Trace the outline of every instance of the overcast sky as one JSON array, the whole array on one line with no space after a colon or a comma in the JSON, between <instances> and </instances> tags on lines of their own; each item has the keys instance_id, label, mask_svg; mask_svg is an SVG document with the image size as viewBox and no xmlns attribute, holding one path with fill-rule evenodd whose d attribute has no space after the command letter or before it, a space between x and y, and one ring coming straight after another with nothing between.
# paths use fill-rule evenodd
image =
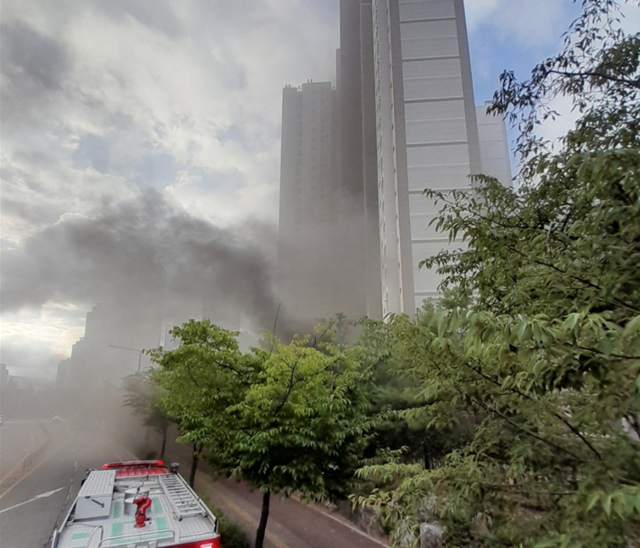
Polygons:
<instances>
[{"instance_id":1,"label":"overcast sky","mask_svg":"<svg viewBox=\"0 0 640 548\"><path fill-rule=\"evenodd\" d=\"M58 362L69 355L73 344L83 334L85 313L102 298L101 285L118 283L119 246L127 242L127 257L183 245L189 227L205 239L212 234L224 242L225 249L236 249L239 239L261 248L260 238L274 228L277 218L280 141L281 93L283 85L334 79L334 59L339 37L338 0L1 0L1 68L2 344L1 358L12 374L53 377ZM561 34L577 11L570 0L465 0L477 104L491 98L501 71L509 67L523 77L540 59L558 50ZM126 241L134 228L146 241ZM167 263L178 259L176 254L164 253Z\"/></svg>"}]
</instances>

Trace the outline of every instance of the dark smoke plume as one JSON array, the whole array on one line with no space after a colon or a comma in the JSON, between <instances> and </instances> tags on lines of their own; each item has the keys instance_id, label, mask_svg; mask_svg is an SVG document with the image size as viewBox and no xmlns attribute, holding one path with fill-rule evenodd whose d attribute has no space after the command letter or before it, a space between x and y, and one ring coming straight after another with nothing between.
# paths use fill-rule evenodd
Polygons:
<instances>
[{"instance_id":1,"label":"dark smoke plume","mask_svg":"<svg viewBox=\"0 0 640 548\"><path fill-rule=\"evenodd\" d=\"M137 200L106 205L96 214L89 216L66 216L57 223L26 239L20 247L3 251L0 303L4 311L41 307L48 302L98 303L107 302L125 306L148 302L160 304L168 317L209 316L217 311L232 311L252 321L254 327L267 328L272 325L278 305L273 293L273 272L276 259L276 230L274 226L250 221L231 228L219 228L205 221L193 218L185 211L171 204L156 191L148 191Z\"/></svg>"}]
</instances>

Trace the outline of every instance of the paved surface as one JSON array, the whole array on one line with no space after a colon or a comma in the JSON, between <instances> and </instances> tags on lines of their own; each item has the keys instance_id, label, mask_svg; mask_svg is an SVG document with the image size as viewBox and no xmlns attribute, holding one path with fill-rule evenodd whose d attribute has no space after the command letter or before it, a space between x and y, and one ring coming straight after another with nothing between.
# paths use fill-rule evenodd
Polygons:
<instances>
[{"instance_id":1,"label":"paved surface","mask_svg":"<svg viewBox=\"0 0 640 548\"><path fill-rule=\"evenodd\" d=\"M323 507L306 505L293 499L281 499L272 495L270 503L270 512L265 541L265 548L380 548L386 546L384 542L369 536L341 516ZM262 499L261 493L250 489L247 485L231 480L223 480L213 481L207 473L199 468L196 478L195 488L200 495L221 510L227 517L241 526L252 544L254 540L260 516ZM169 441L165 455L165 461L177 461L181 463L181 473L186 479L189 475L190 451L188 446ZM152 437L153 444L159 447L157 439Z\"/></svg>"},{"instance_id":2,"label":"paved surface","mask_svg":"<svg viewBox=\"0 0 640 548\"><path fill-rule=\"evenodd\" d=\"M35 548L48 547L54 529L66 514L80 487L80 483L86 476L86 468L99 468L106 461L128 460L133 457L122 447L110 442L100 428L77 429L69 423L55 424L43 422L41 426L36 423L25 422L11 425L25 430L11 439L24 441L14 446L4 443L10 438L3 435L0 457L16 459L16 455L34 455L33 459L24 459L11 473L4 476L0 485L0 548ZM34 424L41 434L39 446L31 444L30 429Z\"/></svg>"},{"instance_id":3,"label":"paved surface","mask_svg":"<svg viewBox=\"0 0 640 548\"><path fill-rule=\"evenodd\" d=\"M14 436L13 441L21 440L26 443L8 446L4 437L0 452L4 461L15 458L19 454L25 456L19 465L3 476L0 486L0 547L5 548L36 548L48 545L51 534L67 500L75 486L79 486L80 476L84 477L84 468L80 469L81 460L73 434L66 425L59 429L56 425L44 424L35 426L47 435L41 436L39 446L32 445L29 433L33 423L16 423L11 428L23 429L22 434Z\"/></svg>"},{"instance_id":4,"label":"paved surface","mask_svg":"<svg viewBox=\"0 0 640 548\"><path fill-rule=\"evenodd\" d=\"M47 439L48 433L46 427L42 424L35 420L22 421L10 420L5 419L0 429L0 483L5 478L33 452L40 448Z\"/></svg>"},{"instance_id":5,"label":"paved surface","mask_svg":"<svg viewBox=\"0 0 640 548\"><path fill-rule=\"evenodd\" d=\"M385 544L369 537L342 518L328 511L324 512L319 508L310 507L292 499L280 499L272 496L265 545L269 548L379 548ZM250 490L246 485L230 480L212 482L203 474L196 479L196 487L199 493L207 497L211 502L245 530L249 539L254 540L260 516L262 495L258 492Z\"/></svg>"},{"instance_id":6,"label":"paved surface","mask_svg":"<svg viewBox=\"0 0 640 548\"><path fill-rule=\"evenodd\" d=\"M24 423L11 439L21 441L10 445L5 443L14 434L3 433L0 457L14 462L36 451L36 458L5 476L0 485L0 548L33 548L48 547L53 530L63 518L76 495L87 468L99 468L104 462L127 460L136 458L120 441L132 449L138 444L138 457L148 457L144 432L138 431L137 435L124 437L125 432L109 430L99 424L81 430L71 424ZM344 519L322 507L311 507L291 499L282 500L272 495L270 513L265 542L266 548L379 548L384 545L379 541L368 537ZM253 544L261 507L261 494L235 481L214 481L202 470L196 475L196 488L199 494L224 512L227 517L241 526ZM177 460L182 463L181 472L187 478L189 474L190 451L187 446L170 443L165 461Z\"/></svg>"}]
</instances>

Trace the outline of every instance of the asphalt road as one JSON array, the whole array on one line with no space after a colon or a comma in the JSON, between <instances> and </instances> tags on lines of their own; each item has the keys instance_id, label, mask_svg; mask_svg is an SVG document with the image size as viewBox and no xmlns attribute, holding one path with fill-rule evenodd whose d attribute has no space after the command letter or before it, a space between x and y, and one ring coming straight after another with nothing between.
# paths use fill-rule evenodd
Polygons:
<instances>
[{"instance_id":1,"label":"asphalt road","mask_svg":"<svg viewBox=\"0 0 640 548\"><path fill-rule=\"evenodd\" d=\"M293 499L282 499L275 495L271 497L270 512L265 541L265 548L382 548L386 546L384 542L366 534L339 514L317 505L309 506ZM245 484L232 480L223 480L213 481L204 471L207 466L201 465L198 470L195 487L200 496L204 497L244 530L253 545L261 511L262 495ZM180 473L187 479L190 471L190 451L188 446L176 443L169 439L165 456L166 461L177 461L181 463ZM159 441L156 435L151 437L151 446L159 447Z\"/></svg>"},{"instance_id":2,"label":"asphalt road","mask_svg":"<svg viewBox=\"0 0 640 548\"><path fill-rule=\"evenodd\" d=\"M6 469L10 470L12 463L37 449L30 441L38 439L42 442L39 453L32 461L13 469L13 473L1 476L0 486L0 547L5 548L35 548L48 547L53 529L68 509L70 501L74 500L87 467L99 468L105 461L128 460L131 456L125 449L105 442L104 434L98 429L75 430L69 423L54 424L43 422L41 426L36 422L24 422L3 425L0 449L0 460L7 463ZM49 435L36 436L37 429Z\"/></svg>"},{"instance_id":3,"label":"asphalt road","mask_svg":"<svg viewBox=\"0 0 640 548\"><path fill-rule=\"evenodd\" d=\"M0 441L0 459L4 472L0 479L0 548L48 548L53 530L64 517L76 495L87 468L100 468L104 462L128 460L136 457L119 442L142 453L145 445L144 430L130 428L127 436L122 426L110 431L98 424L80 429L69 423L27 422L3 426ZM382 543L366 536L339 516L317 507L308 507L294 500L283 500L273 497L265 547L270 548L381 548ZM214 482L206 474L198 472L196 487L199 493L224 511L229 518L239 523L253 542L260 512L260 495L241 484L234 482ZM187 447L170 442L166 460L180 460L182 464L181 473L188 478L189 452ZM149 449L157 444L151 443Z\"/></svg>"},{"instance_id":4,"label":"asphalt road","mask_svg":"<svg viewBox=\"0 0 640 548\"><path fill-rule=\"evenodd\" d=\"M39 421L33 420L9 420L5 419L3 424L0 428L0 481L9 474L32 452L38 449L47 439L47 430Z\"/></svg>"}]
</instances>

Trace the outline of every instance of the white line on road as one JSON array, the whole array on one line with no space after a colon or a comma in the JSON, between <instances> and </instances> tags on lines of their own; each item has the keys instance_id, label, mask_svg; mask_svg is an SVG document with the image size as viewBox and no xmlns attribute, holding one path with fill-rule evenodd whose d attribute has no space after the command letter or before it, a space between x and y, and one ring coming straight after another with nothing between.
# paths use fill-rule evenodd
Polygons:
<instances>
[{"instance_id":1,"label":"white line on road","mask_svg":"<svg viewBox=\"0 0 640 548\"><path fill-rule=\"evenodd\" d=\"M27 501L25 501L0 511L0 514L27 504L39 499L48 497L66 488L61 486L61 488L41 494Z\"/></svg>"}]
</instances>

